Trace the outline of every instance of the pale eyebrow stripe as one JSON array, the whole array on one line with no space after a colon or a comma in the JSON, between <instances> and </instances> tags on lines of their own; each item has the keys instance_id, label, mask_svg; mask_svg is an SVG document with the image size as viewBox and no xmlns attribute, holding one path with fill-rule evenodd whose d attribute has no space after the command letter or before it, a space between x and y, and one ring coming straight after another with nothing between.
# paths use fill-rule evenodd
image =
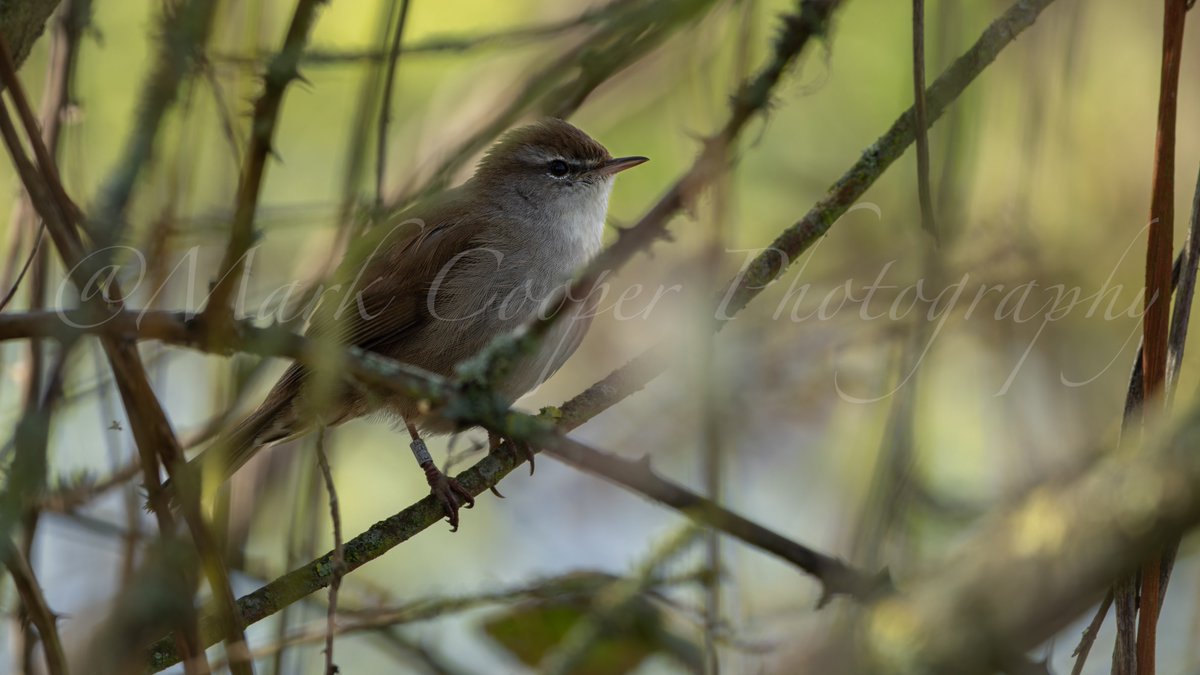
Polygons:
<instances>
[{"instance_id":1,"label":"pale eyebrow stripe","mask_svg":"<svg viewBox=\"0 0 1200 675\"><path fill-rule=\"evenodd\" d=\"M564 161L573 172L581 172L591 170L600 165L605 160L593 160L589 159L580 161L569 159L556 152L546 150L536 147L529 147L524 154L525 158L534 163L540 163L547 164L552 161L559 160Z\"/></svg>"}]
</instances>

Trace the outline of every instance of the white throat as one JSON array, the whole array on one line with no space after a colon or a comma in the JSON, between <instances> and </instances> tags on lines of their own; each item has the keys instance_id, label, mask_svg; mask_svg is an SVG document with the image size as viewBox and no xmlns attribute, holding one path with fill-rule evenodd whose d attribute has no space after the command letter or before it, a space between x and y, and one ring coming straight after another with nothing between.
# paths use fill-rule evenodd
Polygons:
<instances>
[{"instance_id":1,"label":"white throat","mask_svg":"<svg viewBox=\"0 0 1200 675\"><path fill-rule=\"evenodd\" d=\"M611 180L594 190L588 193L586 198L579 200L576 207L566 209L558 216L559 220L557 229L565 240L563 252L570 257L576 257L577 266L584 264L598 253L600 248L612 184Z\"/></svg>"}]
</instances>

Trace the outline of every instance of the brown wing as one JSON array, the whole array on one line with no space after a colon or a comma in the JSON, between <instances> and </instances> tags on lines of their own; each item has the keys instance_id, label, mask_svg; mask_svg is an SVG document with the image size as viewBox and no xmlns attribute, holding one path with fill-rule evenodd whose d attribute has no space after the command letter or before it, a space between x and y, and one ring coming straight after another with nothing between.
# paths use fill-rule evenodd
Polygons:
<instances>
[{"instance_id":1,"label":"brown wing","mask_svg":"<svg viewBox=\"0 0 1200 675\"><path fill-rule=\"evenodd\" d=\"M458 252L469 247L483 230L484 222L469 215L474 212L456 189L433 202L401 215L396 226L377 226L370 234L352 246L334 278L338 291L324 294L305 334L321 338L333 337L341 344L352 344L368 350L385 352L411 338L430 317L424 297L434 276ZM312 423L291 405L306 379L306 367L294 363L279 379L260 406L216 444L203 452L193 462L215 462L222 475L228 476L249 459L260 446L305 432Z\"/></svg>"},{"instance_id":2,"label":"brown wing","mask_svg":"<svg viewBox=\"0 0 1200 675\"><path fill-rule=\"evenodd\" d=\"M471 247L484 228L484 222L475 215L455 190L435 202L403 214L394 225L379 225L368 236L351 248L336 275L338 291L324 296L305 334L320 338L333 337L338 343L386 353L413 336L430 318L426 298L432 280L456 254ZM439 303L449 299L439 295Z\"/></svg>"}]
</instances>

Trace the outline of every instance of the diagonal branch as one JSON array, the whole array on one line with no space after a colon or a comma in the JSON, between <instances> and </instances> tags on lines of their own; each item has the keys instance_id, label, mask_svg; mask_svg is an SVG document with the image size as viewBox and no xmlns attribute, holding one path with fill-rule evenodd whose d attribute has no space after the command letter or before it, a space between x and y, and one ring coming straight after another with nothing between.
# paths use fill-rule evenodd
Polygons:
<instances>
[{"instance_id":1,"label":"diagonal branch","mask_svg":"<svg viewBox=\"0 0 1200 675\"><path fill-rule=\"evenodd\" d=\"M1132 571L1151 552L1200 524L1200 455L1194 451L1200 440L1200 408L1193 406L1169 434L1159 434L1144 453L1106 453L1106 457L1073 480L1044 483L1004 514L989 519L949 554L906 584L906 592L888 597L870 609L862 624L864 632L843 655L849 659L826 673L955 673L993 672L1013 652L1021 653L1045 642L1101 597L1114 578Z\"/></svg>"},{"instance_id":2,"label":"diagonal branch","mask_svg":"<svg viewBox=\"0 0 1200 675\"><path fill-rule=\"evenodd\" d=\"M386 72L384 78L384 88L381 98L376 138L376 164L374 204L376 209L382 209L384 184L386 179L388 130L391 119L391 111L396 72L401 51L401 47L411 0L397 0L400 4L398 10L393 6L393 11L398 13L396 24L391 40Z\"/></svg>"},{"instance_id":3,"label":"diagonal branch","mask_svg":"<svg viewBox=\"0 0 1200 675\"><path fill-rule=\"evenodd\" d=\"M934 215L930 184L930 163L928 134L929 122L926 110L925 93L925 0L913 0L912 7L913 77L915 95L914 110L917 128L916 143L918 190L922 226L937 242L938 232Z\"/></svg>"},{"instance_id":4,"label":"diagonal branch","mask_svg":"<svg viewBox=\"0 0 1200 675\"><path fill-rule=\"evenodd\" d=\"M300 78L298 64L316 14L317 6L326 0L299 0L281 50L271 61L265 74L263 92L256 102L253 110L250 143L247 150L239 183L229 241L221 265L219 275L201 318L206 327L219 335L230 329L234 318L233 295L243 273L245 258L254 240L254 222L268 157L273 151L273 136L287 86Z\"/></svg>"},{"instance_id":5,"label":"diagonal branch","mask_svg":"<svg viewBox=\"0 0 1200 675\"><path fill-rule=\"evenodd\" d=\"M728 290L717 306L724 319L732 317L777 278L832 226L871 186L915 139L914 111L910 108L895 121L889 130L864 151L862 157L832 185L826 195L800 220L786 229L758 256L727 285ZM1039 14L1055 0L1018 0L986 29L980 38L925 92L930 123L936 120L965 89L1020 33L1033 24ZM644 387L668 367L673 346L662 342L646 351L560 406L560 428L568 430L575 428Z\"/></svg>"},{"instance_id":6,"label":"diagonal branch","mask_svg":"<svg viewBox=\"0 0 1200 675\"><path fill-rule=\"evenodd\" d=\"M573 464L673 508L697 522L715 528L789 562L822 583L824 600L841 593L865 600L891 587L885 576L866 574L839 560L791 540L655 474L645 461L631 461L612 456L556 433L549 420L509 410L499 398L482 394L479 390L457 387L443 378L352 346L344 351L341 368L360 383L427 403L431 414L439 414L463 426L481 426L546 449ZM0 341L38 335L57 338L82 332L106 335L113 339L157 339L169 344L213 352L229 348L181 313L120 311L109 316L108 321L86 325L87 313L79 310L0 315ZM343 544L346 573L376 558L442 519L443 511L436 498L429 496ZM328 585L333 577L333 553L329 553L239 600L240 615L249 625ZM247 322L236 322L236 348L252 353L287 357L306 364L327 363L328 357L314 341L279 328L257 328ZM523 459L510 452L490 454L455 478L473 495L480 495L518 466ZM171 638L165 638L152 648L152 666L161 669L179 661ZM202 624L202 638L207 645L216 638L216 626L211 619Z\"/></svg>"},{"instance_id":7,"label":"diagonal branch","mask_svg":"<svg viewBox=\"0 0 1200 675\"><path fill-rule=\"evenodd\" d=\"M144 82L130 136L122 150L122 156L101 187L94 221L102 241L108 244L118 240L129 202L137 179L145 165L151 160L159 130L169 110L176 100L181 85L208 39L217 5L216 0L192 0L179 7L166 6L155 66Z\"/></svg>"},{"instance_id":8,"label":"diagonal branch","mask_svg":"<svg viewBox=\"0 0 1200 675\"><path fill-rule=\"evenodd\" d=\"M728 166L730 153L748 122L769 107L773 91L810 39L825 34L839 0L801 0L794 13L781 16L782 27L775 41L771 57L761 70L741 85L731 98L729 116L719 131L705 141L701 151L693 163L635 225L623 230L616 242L601 253L580 273L572 284L546 303L550 307L560 307L565 301L584 303L601 280L659 239L665 237L669 221L681 211L692 206L699 196ZM521 353L531 350L555 324L570 313L561 310L540 317L516 339L503 335L460 370L489 382L496 381L510 362Z\"/></svg>"},{"instance_id":9,"label":"diagonal branch","mask_svg":"<svg viewBox=\"0 0 1200 675\"><path fill-rule=\"evenodd\" d=\"M64 675L68 673L67 663L57 627L57 617L50 609L41 588L27 560L7 536L0 543L0 558L12 577L13 583L37 630L43 645L47 672L51 675Z\"/></svg>"}]
</instances>

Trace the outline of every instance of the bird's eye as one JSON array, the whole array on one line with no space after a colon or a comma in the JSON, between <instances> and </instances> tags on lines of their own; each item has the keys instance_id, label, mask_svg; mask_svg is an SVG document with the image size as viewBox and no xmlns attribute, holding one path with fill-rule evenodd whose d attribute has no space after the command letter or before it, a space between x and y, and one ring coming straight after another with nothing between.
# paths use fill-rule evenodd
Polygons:
<instances>
[{"instance_id":1,"label":"bird's eye","mask_svg":"<svg viewBox=\"0 0 1200 675\"><path fill-rule=\"evenodd\" d=\"M566 162L560 159L555 159L548 164L548 170L551 176L558 178L566 176L569 171L569 167Z\"/></svg>"}]
</instances>

